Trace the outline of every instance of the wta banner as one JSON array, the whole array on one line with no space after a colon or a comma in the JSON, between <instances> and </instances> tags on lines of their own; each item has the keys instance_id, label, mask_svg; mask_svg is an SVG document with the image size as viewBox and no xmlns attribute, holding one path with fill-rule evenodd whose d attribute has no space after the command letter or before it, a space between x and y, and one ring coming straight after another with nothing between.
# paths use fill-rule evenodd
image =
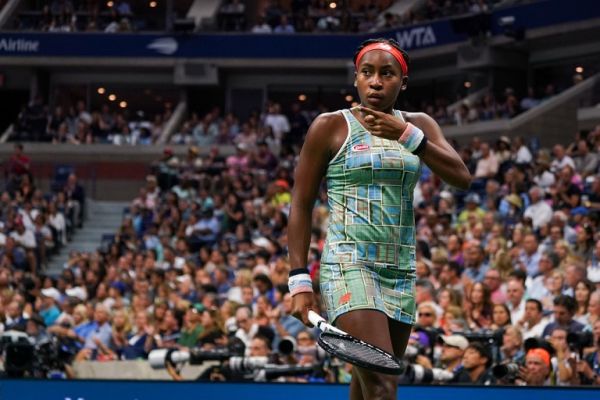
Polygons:
<instances>
[{"instance_id":1,"label":"wta banner","mask_svg":"<svg viewBox=\"0 0 600 400\"><path fill-rule=\"evenodd\" d=\"M403 49L416 50L463 42L475 32L488 31L493 35L503 35L509 30L524 30L600 17L600 0L571 0L566 7L564 0L540 0L532 3L497 9L492 13L474 14L370 34L299 34L285 35L263 34L156 34L62 33L0 33L0 57L88 57L177 58L298 59L345 59L353 53L358 43L370 37L395 37Z\"/></svg>"}]
</instances>

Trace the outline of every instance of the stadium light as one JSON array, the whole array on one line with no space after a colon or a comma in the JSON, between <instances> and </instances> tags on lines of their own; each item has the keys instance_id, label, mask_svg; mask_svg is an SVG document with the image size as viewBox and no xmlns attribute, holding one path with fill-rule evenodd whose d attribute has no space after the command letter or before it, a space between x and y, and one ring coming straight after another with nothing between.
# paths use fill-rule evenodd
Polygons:
<instances>
[{"instance_id":1,"label":"stadium light","mask_svg":"<svg viewBox=\"0 0 600 400\"><path fill-rule=\"evenodd\" d=\"M105 89L104 87L100 87L97 89L97 93L101 95L103 95L105 93Z\"/></svg>"},{"instance_id":2,"label":"stadium light","mask_svg":"<svg viewBox=\"0 0 600 400\"><path fill-rule=\"evenodd\" d=\"M114 6L114 2L112 1L108 1L106 4L108 8L112 8Z\"/></svg>"},{"instance_id":3,"label":"stadium light","mask_svg":"<svg viewBox=\"0 0 600 400\"><path fill-rule=\"evenodd\" d=\"M301 94L298 96L298 100L302 102L305 101L306 101L307 97L305 94Z\"/></svg>"},{"instance_id":4,"label":"stadium light","mask_svg":"<svg viewBox=\"0 0 600 400\"><path fill-rule=\"evenodd\" d=\"M157 6L157 2L155 1L150 1L149 6L151 8L156 8Z\"/></svg>"},{"instance_id":5,"label":"stadium light","mask_svg":"<svg viewBox=\"0 0 600 400\"><path fill-rule=\"evenodd\" d=\"M575 69L576 73L580 74L583 73L584 69L583 67L579 66L578 65Z\"/></svg>"},{"instance_id":6,"label":"stadium light","mask_svg":"<svg viewBox=\"0 0 600 400\"><path fill-rule=\"evenodd\" d=\"M353 96L351 95L347 95L346 97L345 95L345 100L348 102L352 102L353 100Z\"/></svg>"},{"instance_id":7,"label":"stadium light","mask_svg":"<svg viewBox=\"0 0 600 400\"><path fill-rule=\"evenodd\" d=\"M115 94L110 94L108 97L109 100L111 101L115 101L117 97L116 96Z\"/></svg>"},{"instance_id":8,"label":"stadium light","mask_svg":"<svg viewBox=\"0 0 600 400\"><path fill-rule=\"evenodd\" d=\"M467 88L471 88L472 84L470 81L465 81L464 83L464 87Z\"/></svg>"},{"instance_id":9,"label":"stadium light","mask_svg":"<svg viewBox=\"0 0 600 400\"><path fill-rule=\"evenodd\" d=\"M121 101L119 104L120 107L122 108L126 108L128 104L126 101Z\"/></svg>"}]
</instances>

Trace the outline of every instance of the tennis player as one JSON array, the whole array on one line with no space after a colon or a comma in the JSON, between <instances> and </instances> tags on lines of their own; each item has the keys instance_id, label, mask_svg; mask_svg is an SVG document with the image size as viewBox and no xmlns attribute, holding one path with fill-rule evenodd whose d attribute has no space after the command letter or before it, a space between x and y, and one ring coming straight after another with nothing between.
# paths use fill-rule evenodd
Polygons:
<instances>
[{"instance_id":1,"label":"tennis player","mask_svg":"<svg viewBox=\"0 0 600 400\"><path fill-rule=\"evenodd\" d=\"M471 177L460 157L445 139L438 124L427 114L403 112L393 109L399 94L407 88L410 58L393 39L371 39L362 43L354 55L355 83L361 103L358 107L319 115L309 128L295 174L295 183L288 229L290 258L292 269L288 283L293 297L293 314L309 326L308 310L317 309L311 279L306 268L311 231L312 211L322 178L326 178L330 214L327 237L321 260L320 289L330 322L350 334L400 357L404 352L415 317L415 226L413 206L413 190L418 180L421 161L447 183L462 189L469 188ZM349 399L396 399L397 377L354 367Z\"/></svg>"}]
</instances>

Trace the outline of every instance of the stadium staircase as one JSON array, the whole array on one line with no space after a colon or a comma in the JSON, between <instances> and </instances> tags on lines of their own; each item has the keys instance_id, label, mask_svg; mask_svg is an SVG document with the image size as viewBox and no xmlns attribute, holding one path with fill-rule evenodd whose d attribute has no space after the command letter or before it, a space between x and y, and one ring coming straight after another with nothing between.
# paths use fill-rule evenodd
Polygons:
<instances>
[{"instance_id":1,"label":"stadium staircase","mask_svg":"<svg viewBox=\"0 0 600 400\"><path fill-rule=\"evenodd\" d=\"M59 253L52 257L49 263L47 273L54 276L59 275L68 259L69 254L73 251L84 252L89 252L97 250L101 243L104 236L114 235L120 227L124 208L128 206L129 202L101 201L88 200L87 205L86 217L82 228L75 231L71 241L61 249Z\"/></svg>"}]
</instances>

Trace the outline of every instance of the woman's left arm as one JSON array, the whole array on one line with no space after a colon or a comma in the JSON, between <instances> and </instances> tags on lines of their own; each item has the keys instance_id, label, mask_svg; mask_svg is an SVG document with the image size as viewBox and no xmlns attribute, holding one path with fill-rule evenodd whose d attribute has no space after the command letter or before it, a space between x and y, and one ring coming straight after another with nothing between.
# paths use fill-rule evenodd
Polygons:
<instances>
[{"instance_id":1,"label":"woman's left arm","mask_svg":"<svg viewBox=\"0 0 600 400\"><path fill-rule=\"evenodd\" d=\"M435 174L447 183L460 189L467 190L471 182L471 175L461 158L444 137L440 127L430 116L424 113L403 113L401 118L379 111L373 110L363 106L359 106L359 110L365 114L364 121L370 133L376 136L397 141L409 122L422 130L428 141L424 149L419 156Z\"/></svg>"},{"instance_id":2,"label":"woman's left arm","mask_svg":"<svg viewBox=\"0 0 600 400\"><path fill-rule=\"evenodd\" d=\"M411 115L410 122L422 130L428 141L423 151L419 155L422 161L437 175L447 183L460 189L465 190L469 188L471 181L471 175L466 166L459 155L452 146L448 143L436 121L428 115L423 113L416 113Z\"/></svg>"}]
</instances>

